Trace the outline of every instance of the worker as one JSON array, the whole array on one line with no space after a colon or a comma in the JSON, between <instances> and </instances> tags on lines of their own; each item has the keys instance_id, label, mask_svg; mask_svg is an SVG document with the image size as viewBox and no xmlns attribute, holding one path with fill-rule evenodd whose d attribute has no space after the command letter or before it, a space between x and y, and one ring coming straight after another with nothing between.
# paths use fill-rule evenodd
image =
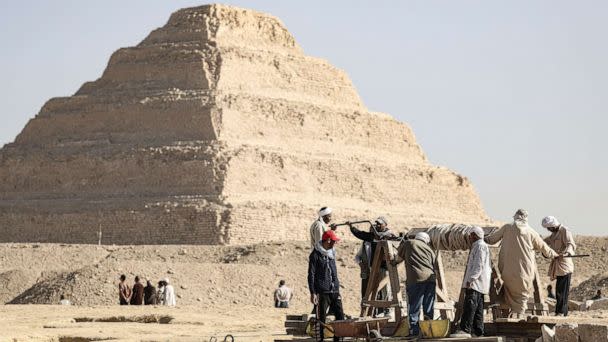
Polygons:
<instances>
[{"instance_id":1,"label":"worker","mask_svg":"<svg viewBox=\"0 0 608 342\"><path fill-rule=\"evenodd\" d=\"M130 304L133 305L141 305L143 304L144 294L144 288L143 284L140 283L140 279L139 276L134 277L135 283L133 286L132 295L130 300Z\"/></svg>"},{"instance_id":2,"label":"worker","mask_svg":"<svg viewBox=\"0 0 608 342\"><path fill-rule=\"evenodd\" d=\"M547 245L536 231L528 225L528 214L526 210L520 209L515 213L513 222L504 225L495 232L485 238L486 243L492 245L502 241L498 259L498 266L504 285L504 300L511 311L509 317L523 318L528 305L528 301L533 291L533 283L536 271L535 251L540 251L546 257L555 258L559 255Z\"/></svg>"},{"instance_id":3,"label":"worker","mask_svg":"<svg viewBox=\"0 0 608 342\"><path fill-rule=\"evenodd\" d=\"M308 285L310 293L310 300L316 307L317 320L325 324L328 307L333 313L336 320L343 320L344 316L340 291L340 285L336 266L334 244L340 240L333 230L328 230L322 235L322 239L316 244L309 257L308 272ZM322 326L318 328L321 342L324 337L324 329ZM334 336L334 341L339 341L339 337Z\"/></svg>"},{"instance_id":4,"label":"worker","mask_svg":"<svg viewBox=\"0 0 608 342\"><path fill-rule=\"evenodd\" d=\"M551 299L555 299L555 292L554 294L553 288L551 284L549 284L546 289L547 291L547 297Z\"/></svg>"},{"instance_id":5,"label":"worker","mask_svg":"<svg viewBox=\"0 0 608 342\"><path fill-rule=\"evenodd\" d=\"M291 289L290 288L286 286L286 284L285 280L280 280L279 285L279 287L274 291L275 307L276 308L288 308L289 306L289 302L292 298L293 297L293 293Z\"/></svg>"},{"instance_id":6,"label":"worker","mask_svg":"<svg viewBox=\"0 0 608 342\"><path fill-rule=\"evenodd\" d=\"M174 287L170 284L170 282L168 278L164 278L163 280L164 288L164 294L163 305L170 306L175 306L176 304L176 299Z\"/></svg>"},{"instance_id":7,"label":"worker","mask_svg":"<svg viewBox=\"0 0 608 342\"><path fill-rule=\"evenodd\" d=\"M320 241L323 234L324 233L329 230L335 230L337 226L333 225L327 226L331 222L333 209L326 207L322 207L318 212L318 219L314 221L310 228L310 238L311 248L314 249L316 244Z\"/></svg>"},{"instance_id":8,"label":"worker","mask_svg":"<svg viewBox=\"0 0 608 342\"><path fill-rule=\"evenodd\" d=\"M67 299L66 298L64 294L62 294L61 293L60 298L59 304L62 305L71 305L71 302Z\"/></svg>"},{"instance_id":9,"label":"worker","mask_svg":"<svg viewBox=\"0 0 608 342\"><path fill-rule=\"evenodd\" d=\"M406 275L406 289L408 300L408 315L410 327L410 335L407 337L417 337L420 335L419 324L420 309L423 308L423 314L425 319L433 319L436 283L435 267L436 255L430 245L430 236L424 232L420 232L416 234L414 239L407 240L403 240L398 249L398 258L405 261Z\"/></svg>"},{"instance_id":10,"label":"worker","mask_svg":"<svg viewBox=\"0 0 608 342\"><path fill-rule=\"evenodd\" d=\"M483 336L484 330L483 320L484 300L484 295L489 294L491 273L490 252L488 247L484 240L484 232L481 227L473 226L468 235L468 239L472 244L469 253L465 274L461 288L465 290L465 297L463 305L463 312L460 323L460 330L454 335L461 335L457 337L471 337L471 333L475 336Z\"/></svg>"},{"instance_id":11,"label":"worker","mask_svg":"<svg viewBox=\"0 0 608 342\"><path fill-rule=\"evenodd\" d=\"M156 288L153 285L149 279L147 279L147 283L144 289L144 304L147 305L153 305L157 304Z\"/></svg>"},{"instance_id":12,"label":"worker","mask_svg":"<svg viewBox=\"0 0 608 342\"><path fill-rule=\"evenodd\" d=\"M131 296L132 295L130 286L126 283L126 274L125 276L124 274L120 276L120 281L118 286L119 290L119 301L120 305L129 305L129 303Z\"/></svg>"},{"instance_id":13,"label":"worker","mask_svg":"<svg viewBox=\"0 0 608 342\"><path fill-rule=\"evenodd\" d=\"M556 289L555 296L556 300L555 311L555 316L568 316L568 307L569 293L572 273L574 269L572 258L567 257L575 254L576 246L572 233L553 216L548 216L542 219L542 226L552 233L544 240L560 257L552 260L549 269L548 274L551 280L556 280Z\"/></svg>"},{"instance_id":14,"label":"worker","mask_svg":"<svg viewBox=\"0 0 608 342\"><path fill-rule=\"evenodd\" d=\"M370 226L370 231L366 232L360 230L349 224L350 231L354 236L363 241L360 249L355 258L359 265L361 270L360 274L361 278L361 294L362 298L365 298L370 271L375 255L376 246L378 241L397 238L390 230L388 227L388 222L386 218L381 216L375 220L374 224ZM379 300L387 300L389 295L388 285L379 292ZM380 279L386 278L387 270L385 261L383 261L380 266L379 275ZM376 315L377 317L389 314L389 308L384 308L384 309L381 315Z\"/></svg>"}]
</instances>

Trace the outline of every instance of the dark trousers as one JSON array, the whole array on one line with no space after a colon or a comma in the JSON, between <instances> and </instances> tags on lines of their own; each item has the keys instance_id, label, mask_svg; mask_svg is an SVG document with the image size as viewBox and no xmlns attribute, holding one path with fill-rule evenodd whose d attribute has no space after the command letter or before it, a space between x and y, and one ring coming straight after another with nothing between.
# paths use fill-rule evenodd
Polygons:
<instances>
[{"instance_id":1,"label":"dark trousers","mask_svg":"<svg viewBox=\"0 0 608 342\"><path fill-rule=\"evenodd\" d=\"M424 318L427 319L432 319L434 314L434 309L435 293L436 281L429 282L415 283L406 287L409 308L408 309L408 316L410 327L410 333L413 335L419 335L419 322L420 309L422 305Z\"/></svg>"},{"instance_id":2,"label":"dark trousers","mask_svg":"<svg viewBox=\"0 0 608 342\"><path fill-rule=\"evenodd\" d=\"M275 308L288 308L289 306L288 307L288 302L283 301L275 300Z\"/></svg>"},{"instance_id":3,"label":"dark trousers","mask_svg":"<svg viewBox=\"0 0 608 342\"><path fill-rule=\"evenodd\" d=\"M327 293L323 294L319 294L319 309L318 318L320 321L325 323L328 310L334 314L336 320L343 320L344 316L342 304L341 297L339 293ZM324 340L324 328L320 326L320 340ZM333 340L338 342L341 338L334 336Z\"/></svg>"},{"instance_id":4,"label":"dark trousers","mask_svg":"<svg viewBox=\"0 0 608 342\"><path fill-rule=\"evenodd\" d=\"M571 273L563 276L556 276L556 299L555 314L562 314L567 317L568 313L568 308L569 292L571 281Z\"/></svg>"},{"instance_id":5,"label":"dark trousers","mask_svg":"<svg viewBox=\"0 0 608 342\"><path fill-rule=\"evenodd\" d=\"M468 333L472 333L478 336L482 336L484 332L483 319L484 295L481 293L472 289L465 289L465 297L463 305L463 312L460 323L461 330Z\"/></svg>"}]
</instances>

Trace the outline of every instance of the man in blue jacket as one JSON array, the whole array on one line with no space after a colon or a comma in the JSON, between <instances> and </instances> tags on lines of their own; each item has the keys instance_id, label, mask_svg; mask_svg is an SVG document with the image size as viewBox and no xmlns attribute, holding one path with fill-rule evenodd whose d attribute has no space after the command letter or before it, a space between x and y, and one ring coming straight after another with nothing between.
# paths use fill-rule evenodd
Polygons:
<instances>
[{"instance_id":1,"label":"man in blue jacket","mask_svg":"<svg viewBox=\"0 0 608 342\"><path fill-rule=\"evenodd\" d=\"M336 242L340 240L333 230L328 230L322 236L322 240L317 243L314 248L309 257L308 276L308 284L311 295L311 302L318 307L318 320L325 323L328 308L334 313L336 321L344 319L341 297L339 291L340 286L336 267L334 246ZM320 340L324 339L324 330L321 326L320 331ZM334 341L339 341L339 338L334 336Z\"/></svg>"}]
</instances>

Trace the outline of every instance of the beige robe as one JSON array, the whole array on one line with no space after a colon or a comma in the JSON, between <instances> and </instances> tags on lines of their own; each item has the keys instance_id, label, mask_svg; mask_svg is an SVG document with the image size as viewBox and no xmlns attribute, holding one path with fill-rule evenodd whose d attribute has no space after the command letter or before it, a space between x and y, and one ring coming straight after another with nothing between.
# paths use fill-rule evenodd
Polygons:
<instances>
[{"instance_id":1,"label":"beige robe","mask_svg":"<svg viewBox=\"0 0 608 342\"><path fill-rule=\"evenodd\" d=\"M560 226L557 232L553 233L544 240L553 250L559 254L563 254L567 253L571 255L574 255L576 247L572 234L566 227ZM563 276L573 272L574 268L574 264L572 258L558 258L552 260L549 269L548 274L551 280L555 280L557 276Z\"/></svg>"},{"instance_id":2,"label":"beige robe","mask_svg":"<svg viewBox=\"0 0 608 342\"><path fill-rule=\"evenodd\" d=\"M516 222L504 225L499 230L488 236L485 240L488 244L495 244L502 240L498 261L498 267L504 282L504 299L506 304L510 307L512 314L524 315L527 308L528 300L533 292L533 282L537 267L535 259L535 251L539 251L548 257L553 258L557 255L543 240L539 234L530 227L524 221L516 221Z\"/></svg>"},{"instance_id":3,"label":"beige robe","mask_svg":"<svg viewBox=\"0 0 608 342\"><path fill-rule=\"evenodd\" d=\"M310 229L310 239L311 247L313 250L315 246L322 238L323 233L324 233L329 230L329 228L322 220L322 218L318 218L320 219L315 220L311 226Z\"/></svg>"}]
</instances>

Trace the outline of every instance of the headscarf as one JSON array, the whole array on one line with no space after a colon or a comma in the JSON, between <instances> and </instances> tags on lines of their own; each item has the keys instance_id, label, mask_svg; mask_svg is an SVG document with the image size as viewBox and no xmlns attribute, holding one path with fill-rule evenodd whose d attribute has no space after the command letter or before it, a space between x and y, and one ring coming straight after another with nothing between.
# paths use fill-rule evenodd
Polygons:
<instances>
[{"instance_id":1,"label":"headscarf","mask_svg":"<svg viewBox=\"0 0 608 342\"><path fill-rule=\"evenodd\" d=\"M473 226L470 231L470 233L474 233L478 237L481 239L485 238L484 237L484 232L482 228L478 226Z\"/></svg>"},{"instance_id":2,"label":"headscarf","mask_svg":"<svg viewBox=\"0 0 608 342\"><path fill-rule=\"evenodd\" d=\"M542 226L545 228L550 228L559 227L560 225L559 221L553 216L548 216L542 219Z\"/></svg>"},{"instance_id":3,"label":"headscarf","mask_svg":"<svg viewBox=\"0 0 608 342\"><path fill-rule=\"evenodd\" d=\"M423 242L427 244L431 243L430 242L430 236L425 232L420 232L415 235L415 239Z\"/></svg>"},{"instance_id":4,"label":"headscarf","mask_svg":"<svg viewBox=\"0 0 608 342\"><path fill-rule=\"evenodd\" d=\"M324 216L331 214L333 210L329 207L324 207L320 209L318 213L320 219L321 218Z\"/></svg>"},{"instance_id":5,"label":"headscarf","mask_svg":"<svg viewBox=\"0 0 608 342\"><path fill-rule=\"evenodd\" d=\"M519 221L523 223L527 223L528 221L528 212L524 209L518 209L513 217L515 221Z\"/></svg>"},{"instance_id":6,"label":"headscarf","mask_svg":"<svg viewBox=\"0 0 608 342\"><path fill-rule=\"evenodd\" d=\"M322 244L322 241L320 241L316 244L315 245L315 249L320 252L323 256L327 257L330 259L335 259L335 255L336 255L334 247L328 250L325 249Z\"/></svg>"},{"instance_id":7,"label":"headscarf","mask_svg":"<svg viewBox=\"0 0 608 342\"><path fill-rule=\"evenodd\" d=\"M388 226L388 222L386 218L383 216L379 216L375 221L379 224Z\"/></svg>"}]
</instances>

